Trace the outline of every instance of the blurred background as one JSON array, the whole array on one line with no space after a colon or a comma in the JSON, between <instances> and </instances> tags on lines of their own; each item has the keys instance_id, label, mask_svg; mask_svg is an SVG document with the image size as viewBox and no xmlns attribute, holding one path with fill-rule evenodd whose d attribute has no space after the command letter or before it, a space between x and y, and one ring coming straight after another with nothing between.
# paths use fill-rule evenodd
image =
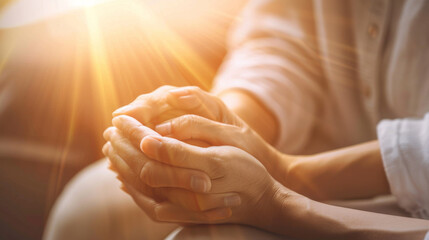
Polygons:
<instances>
[{"instance_id":1,"label":"blurred background","mask_svg":"<svg viewBox=\"0 0 429 240\"><path fill-rule=\"evenodd\" d=\"M0 0L0 239L41 239L45 222L55 200L68 180L85 166L101 158L102 131L110 125L112 111L120 106L127 104L139 95L149 92L164 84L180 86L196 85L208 90L226 51L226 35L231 24L238 19L237 15L246 0L30 0Z\"/></svg>"}]
</instances>

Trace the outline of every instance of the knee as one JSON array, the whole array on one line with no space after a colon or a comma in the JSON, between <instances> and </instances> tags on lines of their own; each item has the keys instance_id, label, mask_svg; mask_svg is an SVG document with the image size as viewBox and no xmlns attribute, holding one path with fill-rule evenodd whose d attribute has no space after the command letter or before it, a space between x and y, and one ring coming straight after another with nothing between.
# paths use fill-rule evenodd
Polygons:
<instances>
[{"instance_id":1,"label":"knee","mask_svg":"<svg viewBox=\"0 0 429 240\"><path fill-rule=\"evenodd\" d=\"M45 229L44 240L75 239L91 239L88 235L92 235L88 229L90 225L96 222L89 219L92 214L85 215L87 214L86 211L73 211L74 207L72 206L66 206L65 202L69 202L67 200L63 201L60 201L52 211Z\"/></svg>"},{"instance_id":2,"label":"knee","mask_svg":"<svg viewBox=\"0 0 429 240\"><path fill-rule=\"evenodd\" d=\"M104 163L98 163L89 167L77 175L66 187L63 192L57 200L50 214L45 231L44 240L65 239L107 239L108 233L102 231L108 231L107 221L109 220L105 201L100 193L105 190L106 178L99 175L100 171L104 169ZM112 175L112 181L117 180Z\"/></svg>"}]
</instances>

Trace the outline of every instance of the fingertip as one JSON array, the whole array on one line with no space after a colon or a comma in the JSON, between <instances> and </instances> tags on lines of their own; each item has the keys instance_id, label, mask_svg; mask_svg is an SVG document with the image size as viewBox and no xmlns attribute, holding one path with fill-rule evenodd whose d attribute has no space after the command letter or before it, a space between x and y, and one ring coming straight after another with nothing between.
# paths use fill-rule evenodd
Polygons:
<instances>
[{"instance_id":1,"label":"fingertip","mask_svg":"<svg viewBox=\"0 0 429 240\"><path fill-rule=\"evenodd\" d=\"M103 136L106 141L109 141L110 138L115 128L116 127L109 127L103 132Z\"/></svg>"},{"instance_id":2,"label":"fingertip","mask_svg":"<svg viewBox=\"0 0 429 240\"><path fill-rule=\"evenodd\" d=\"M108 143L104 144L103 148L102 146L102 151L105 156L109 155L108 154L108 153L110 146L110 142L106 142Z\"/></svg>"},{"instance_id":3,"label":"fingertip","mask_svg":"<svg viewBox=\"0 0 429 240\"><path fill-rule=\"evenodd\" d=\"M127 115L118 115L112 119L112 125L119 129L124 129L127 127L135 125L136 123L140 124L140 122L139 122L132 117L131 117Z\"/></svg>"},{"instance_id":4,"label":"fingertip","mask_svg":"<svg viewBox=\"0 0 429 240\"><path fill-rule=\"evenodd\" d=\"M120 115L118 116L113 118L112 121L113 126L125 133L129 132L129 130L139 126L141 125L141 123L132 117L131 117L127 115Z\"/></svg>"},{"instance_id":5,"label":"fingertip","mask_svg":"<svg viewBox=\"0 0 429 240\"><path fill-rule=\"evenodd\" d=\"M129 105L127 105L122 107L121 107L113 112L112 115L114 117L120 115L125 114L129 112L133 109L133 107Z\"/></svg>"},{"instance_id":6,"label":"fingertip","mask_svg":"<svg viewBox=\"0 0 429 240\"><path fill-rule=\"evenodd\" d=\"M121 184L120 189L126 193L129 194L131 193L129 191L124 184Z\"/></svg>"},{"instance_id":7,"label":"fingertip","mask_svg":"<svg viewBox=\"0 0 429 240\"><path fill-rule=\"evenodd\" d=\"M124 182L124 179L119 175L116 176L116 177L119 181Z\"/></svg>"},{"instance_id":8,"label":"fingertip","mask_svg":"<svg viewBox=\"0 0 429 240\"><path fill-rule=\"evenodd\" d=\"M120 126L123 118L122 119L122 115L121 115L114 117L112 120L112 124L116 127Z\"/></svg>"}]
</instances>

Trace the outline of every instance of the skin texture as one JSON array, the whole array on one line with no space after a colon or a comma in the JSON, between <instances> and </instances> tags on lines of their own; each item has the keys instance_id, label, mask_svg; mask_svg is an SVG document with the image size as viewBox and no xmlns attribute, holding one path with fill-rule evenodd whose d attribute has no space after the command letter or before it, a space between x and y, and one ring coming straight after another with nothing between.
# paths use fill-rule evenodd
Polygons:
<instances>
[{"instance_id":1,"label":"skin texture","mask_svg":"<svg viewBox=\"0 0 429 240\"><path fill-rule=\"evenodd\" d=\"M138 159L130 156L125 156L127 150L117 150L111 146L126 143L126 138L120 135L119 130L111 128L105 132L105 136L111 144L106 144L103 150L125 183L127 191L135 194L137 203L156 221L173 221L189 223L201 223L224 222L237 222L256 225L251 219L258 219L249 215L253 209L261 209L268 204L261 204L270 196L274 194L274 188L267 188L267 186L274 186L274 180L259 161L249 154L240 149L228 146L199 147L171 138L158 136L142 125L138 128L142 131L141 150L152 160L135 167L134 175L131 169L127 169L122 165L135 165ZM147 193L147 189L136 184L140 179L149 186L162 189L163 196L173 200L157 202L149 198L153 192ZM207 184L193 184L192 178L196 176ZM133 121L126 117L120 117L118 121ZM234 174L241 169L248 169L242 174ZM253 188L247 188L248 184L252 184ZM140 191L146 195L136 195ZM234 207L234 216L231 215ZM140 178L136 173L140 173ZM170 187L174 187L173 192ZM189 191L199 191L195 193Z\"/></svg>"},{"instance_id":2,"label":"skin texture","mask_svg":"<svg viewBox=\"0 0 429 240\"><path fill-rule=\"evenodd\" d=\"M398 238L421 239L429 228L428 221L396 217L335 207L320 203L298 194L295 190L314 199L341 199L367 197L389 192L387 181L382 167L378 144L374 142L311 156L290 156L279 153L267 141L276 137L268 131L262 138L254 129L263 129L254 122L250 128L246 120L254 114L246 115L243 106L252 106L259 103L242 92L237 93L237 103L231 100L233 92L228 93L229 105L241 115L235 114L218 98L194 87L176 88L166 86L146 95L142 95L129 105L114 112L113 127L106 130L104 136L108 141L102 150L110 160L113 168L119 175L124 184L123 188L147 214L158 221L185 223L242 223L266 229L270 231L302 238L359 239ZM263 117L273 117L269 114Z\"/></svg>"},{"instance_id":3,"label":"skin texture","mask_svg":"<svg viewBox=\"0 0 429 240\"><path fill-rule=\"evenodd\" d=\"M326 152L310 156L303 157L289 165L288 173L283 175L282 183L288 183L288 187L296 191L313 199L320 200L352 199L367 198L390 193L389 186L382 162L378 141L372 141L366 143Z\"/></svg>"},{"instance_id":4,"label":"skin texture","mask_svg":"<svg viewBox=\"0 0 429 240\"><path fill-rule=\"evenodd\" d=\"M269 144L268 139L272 142L275 137L276 125L273 116L252 97L244 91L230 91L221 93L220 98L209 94L196 87L175 88L170 86L164 86L152 93L139 96L134 102L115 112L114 116L125 114L135 118L144 125L154 129L161 134L202 146L210 146L223 145L234 146L244 150L259 160L276 180L295 191L316 200L331 200L364 198L389 193L389 188L382 164L378 143L371 142L310 156L292 156L280 153ZM260 135L253 129L258 129L264 134L265 138ZM174 131L179 128L183 131Z\"/></svg>"}]
</instances>

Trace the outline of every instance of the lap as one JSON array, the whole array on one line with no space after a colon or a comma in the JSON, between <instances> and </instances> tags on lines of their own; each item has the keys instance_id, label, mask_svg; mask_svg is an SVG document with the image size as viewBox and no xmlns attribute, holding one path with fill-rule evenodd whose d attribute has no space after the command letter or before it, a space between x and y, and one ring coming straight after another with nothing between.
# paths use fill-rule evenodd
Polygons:
<instances>
[{"instance_id":1,"label":"lap","mask_svg":"<svg viewBox=\"0 0 429 240\"><path fill-rule=\"evenodd\" d=\"M100 160L85 169L72 179L58 199L54 207L51 212L47 225L44 238L48 240L57 239L162 239L178 226L174 224L158 223L151 220L133 201L129 196L120 190L120 182L116 179L116 175L107 168L108 164L106 160Z\"/></svg>"},{"instance_id":2,"label":"lap","mask_svg":"<svg viewBox=\"0 0 429 240\"><path fill-rule=\"evenodd\" d=\"M178 228L179 225L154 222L137 206L129 196L120 190L120 183L115 174L109 170L107 161L103 159L87 167L72 179L58 199L50 214L45 231L44 240L63 239L162 239L169 235L166 239L176 239L203 238L203 236L211 236L217 239L238 239L281 239L276 235L250 227L238 225L201 225L192 227Z\"/></svg>"},{"instance_id":3,"label":"lap","mask_svg":"<svg viewBox=\"0 0 429 240\"><path fill-rule=\"evenodd\" d=\"M284 239L282 240L293 239L278 235L263 230L248 226L231 224L225 224L221 225L205 225L189 226L177 229L170 234L165 240L173 240L196 239L203 240L220 239L231 240L235 239L252 240L262 239L271 240L277 240Z\"/></svg>"},{"instance_id":4,"label":"lap","mask_svg":"<svg viewBox=\"0 0 429 240\"><path fill-rule=\"evenodd\" d=\"M82 171L67 185L51 212L45 232L44 239L50 240L58 239L161 239L169 235L167 239L177 240L194 238L207 239L282 239L278 236L268 232L247 226L237 225L203 225L181 228L174 224L158 223L151 220L133 201L129 196L120 190L120 183L116 178L114 173L108 170L107 160L102 160L93 164ZM373 200L337 202L332 204L353 208L376 212L406 216L406 213L400 210L392 198L377 198ZM171 233L174 229L178 230Z\"/></svg>"}]
</instances>

